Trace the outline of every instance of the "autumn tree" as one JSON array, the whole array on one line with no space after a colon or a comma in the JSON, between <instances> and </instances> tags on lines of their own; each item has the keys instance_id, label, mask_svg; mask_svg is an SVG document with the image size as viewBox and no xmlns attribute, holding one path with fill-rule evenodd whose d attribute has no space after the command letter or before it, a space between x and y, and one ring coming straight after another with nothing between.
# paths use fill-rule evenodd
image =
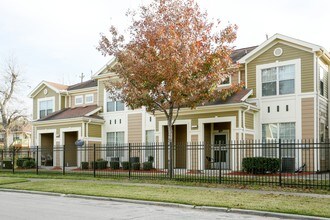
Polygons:
<instances>
[{"instance_id":1,"label":"autumn tree","mask_svg":"<svg viewBox=\"0 0 330 220\"><path fill-rule=\"evenodd\" d=\"M230 58L233 48L232 44L236 38L237 25L230 25L222 27L219 20L213 22L208 19L207 13L202 11L194 0L156 0L147 5L141 6L135 11L130 11L126 14L131 18L131 23L127 29L127 37L120 33L116 27L111 26L109 30L110 36L101 34L101 38L97 49L104 55L114 56L117 60L117 64L111 67L111 71L116 72L120 80L116 82L108 82L107 88L113 98L120 99L133 109L144 106L151 112L160 111L164 113L167 119L168 129L168 139L171 143L173 136L172 128L179 114L181 108L187 107L193 108L220 97L224 98L239 89L238 85L226 90L219 90L218 86L237 70ZM171 167L171 155L168 166Z\"/></svg>"},{"instance_id":2,"label":"autumn tree","mask_svg":"<svg viewBox=\"0 0 330 220\"><path fill-rule=\"evenodd\" d=\"M8 142L7 139L8 134L11 129L21 123L19 121L25 121L26 117L24 113L24 107L22 106L22 102L18 100L17 93L21 85L22 87L21 71L14 58L10 58L3 64L0 70L0 115L1 113L0 122L0 128L4 135L4 145L6 146Z\"/></svg>"}]
</instances>

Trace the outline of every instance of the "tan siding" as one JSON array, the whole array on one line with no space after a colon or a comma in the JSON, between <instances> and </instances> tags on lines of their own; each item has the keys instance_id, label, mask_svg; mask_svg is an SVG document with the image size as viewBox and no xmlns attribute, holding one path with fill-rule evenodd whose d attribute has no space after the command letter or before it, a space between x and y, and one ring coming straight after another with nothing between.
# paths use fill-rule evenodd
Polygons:
<instances>
[{"instance_id":1,"label":"tan siding","mask_svg":"<svg viewBox=\"0 0 330 220\"><path fill-rule=\"evenodd\" d=\"M247 84L248 88L255 90L253 97L255 97L257 92L256 87L256 66L264 64L273 63L277 61L283 61L295 59L301 59L301 92L314 92L313 84L314 86L314 79L313 75L314 71L314 59L313 53L308 52L286 45L279 42L266 51L247 64L247 75L248 80ZM283 50L283 54L279 57L275 57L273 54L274 49L280 46Z\"/></svg>"},{"instance_id":2,"label":"tan siding","mask_svg":"<svg viewBox=\"0 0 330 220\"><path fill-rule=\"evenodd\" d=\"M61 104L60 109L66 108L65 107L65 96L61 96Z\"/></svg>"},{"instance_id":3,"label":"tan siding","mask_svg":"<svg viewBox=\"0 0 330 220\"><path fill-rule=\"evenodd\" d=\"M198 142L199 140L198 139L198 135L191 135L191 142Z\"/></svg>"},{"instance_id":4,"label":"tan siding","mask_svg":"<svg viewBox=\"0 0 330 220\"><path fill-rule=\"evenodd\" d=\"M235 116L236 118L236 126L238 126L238 111L219 112L213 113L205 113L201 114L197 112L197 111L192 110L192 112L194 111L194 114L184 115L179 115L177 119L178 120L191 120L191 125L194 126L198 126L198 119L207 118L224 117ZM159 126L158 126L160 121L166 121L166 118L162 116L158 117L156 117L156 128L158 131ZM197 127L196 128L192 128L192 130L196 130L200 128Z\"/></svg>"},{"instance_id":5,"label":"tan siding","mask_svg":"<svg viewBox=\"0 0 330 220\"><path fill-rule=\"evenodd\" d=\"M38 99L42 98L46 98L55 97L55 107L54 111L60 110L59 109L59 95L53 90L46 86L44 86L40 91L33 99L33 120L36 120L38 116ZM45 87L48 91L48 92L45 96L44 91Z\"/></svg>"},{"instance_id":6,"label":"tan siding","mask_svg":"<svg viewBox=\"0 0 330 220\"><path fill-rule=\"evenodd\" d=\"M128 142L131 143L141 143L142 141L142 114L140 113L136 113L138 114L129 114L128 117Z\"/></svg>"},{"instance_id":7,"label":"tan siding","mask_svg":"<svg viewBox=\"0 0 330 220\"><path fill-rule=\"evenodd\" d=\"M97 105L103 107L103 108L103 110L105 113L105 107L102 106L104 105L105 92L104 94L104 91L105 87L103 82L101 81L99 81L98 84L98 100Z\"/></svg>"},{"instance_id":8,"label":"tan siding","mask_svg":"<svg viewBox=\"0 0 330 220\"><path fill-rule=\"evenodd\" d=\"M302 110L302 139L309 139L314 138L314 98L306 98L301 100Z\"/></svg>"},{"instance_id":9,"label":"tan siding","mask_svg":"<svg viewBox=\"0 0 330 220\"><path fill-rule=\"evenodd\" d=\"M245 118L246 128L250 129L254 129L254 115L249 113L245 113Z\"/></svg>"},{"instance_id":10,"label":"tan siding","mask_svg":"<svg viewBox=\"0 0 330 220\"><path fill-rule=\"evenodd\" d=\"M101 137L101 125L89 124L88 129L88 136L91 137Z\"/></svg>"},{"instance_id":11,"label":"tan siding","mask_svg":"<svg viewBox=\"0 0 330 220\"><path fill-rule=\"evenodd\" d=\"M36 130L52 129L56 129L56 134L59 135L60 135L60 130L61 128L76 127L80 127L80 129L82 124L80 123L74 123L72 124L67 124L57 125L53 126L55 125L45 126L40 126L36 127Z\"/></svg>"},{"instance_id":12,"label":"tan siding","mask_svg":"<svg viewBox=\"0 0 330 220\"><path fill-rule=\"evenodd\" d=\"M87 154L88 156L88 161L85 162L89 162L90 169L91 167L91 162L95 161L94 160L94 154L93 149L94 143L96 148L100 146L101 146L101 142L97 142L89 141L89 149ZM99 150L98 149L95 153L95 160L101 159L105 159L107 158L102 158L101 153L103 152Z\"/></svg>"},{"instance_id":13,"label":"tan siding","mask_svg":"<svg viewBox=\"0 0 330 220\"><path fill-rule=\"evenodd\" d=\"M95 92L91 92L87 93L85 92L83 93L79 93L71 96L71 106L74 107L78 106L93 105L97 104L97 93ZM89 94L93 94L93 103L85 103L85 99L86 95L91 95ZM75 97L77 97L78 96L82 96L83 98L83 104L79 105L76 105L75 102Z\"/></svg>"}]
</instances>

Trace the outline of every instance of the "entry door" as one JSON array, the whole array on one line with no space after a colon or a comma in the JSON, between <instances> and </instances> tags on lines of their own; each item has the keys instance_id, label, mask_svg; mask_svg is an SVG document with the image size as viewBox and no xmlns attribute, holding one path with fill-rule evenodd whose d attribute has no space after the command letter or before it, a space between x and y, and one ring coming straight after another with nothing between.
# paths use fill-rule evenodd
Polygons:
<instances>
[{"instance_id":1,"label":"entry door","mask_svg":"<svg viewBox=\"0 0 330 220\"><path fill-rule=\"evenodd\" d=\"M214 137L214 148L213 157L215 162L218 163L219 163L219 158L220 160L221 168L223 169L227 169L229 160L228 162L229 157L228 152L227 138L227 134L215 134Z\"/></svg>"}]
</instances>

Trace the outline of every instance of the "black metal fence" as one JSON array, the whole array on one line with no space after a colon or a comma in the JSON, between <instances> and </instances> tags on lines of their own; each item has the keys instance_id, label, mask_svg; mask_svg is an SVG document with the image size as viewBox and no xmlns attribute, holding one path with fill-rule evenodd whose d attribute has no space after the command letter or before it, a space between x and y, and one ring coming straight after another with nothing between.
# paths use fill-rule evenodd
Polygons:
<instances>
[{"instance_id":1,"label":"black metal fence","mask_svg":"<svg viewBox=\"0 0 330 220\"><path fill-rule=\"evenodd\" d=\"M279 140L265 141L254 141L232 141L226 144L190 143L175 144L170 147L166 144L155 143L151 144L123 144L76 146L37 146L26 149L18 148L10 148L0 151L0 172L49 174L103 177L117 177L155 179L172 179L178 181L188 181L212 183L239 184L251 184L306 187L311 187L330 190L330 142L319 143L312 140L296 141Z\"/></svg>"}]
</instances>

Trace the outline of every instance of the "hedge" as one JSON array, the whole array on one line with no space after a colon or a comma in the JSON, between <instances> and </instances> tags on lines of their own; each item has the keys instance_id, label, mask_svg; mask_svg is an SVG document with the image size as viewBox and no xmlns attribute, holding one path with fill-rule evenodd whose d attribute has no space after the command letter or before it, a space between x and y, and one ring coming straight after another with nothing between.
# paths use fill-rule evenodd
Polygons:
<instances>
[{"instance_id":1,"label":"hedge","mask_svg":"<svg viewBox=\"0 0 330 220\"><path fill-rule=\"evenodd\" d=\"M140 168L140 163L133 163L131 164L132 170L139 170Z\"/></svg>"},{"instance_id":2,"label":"hedge","mask_svg":"<svg viewBox=\"0 0 330 220\"><path fill-rule=\"evenodd\" d=\"M27 159L29 160L25 160L23 163L23 168L35 168L36 164L34 159Z\"/></svg>"},{"instance_id":3,"label":"hedge","mask_svg":"<svg viewBox=\"0 0 330 220\"><path fill-rule=\"evenodd\" d=\"M81 169L86 170L89 168L89 163L87 162L81 162Z\"/></svg>"},{"instance_id":4,"label":"hedge","mask_svg":"<svg viewBox=\"0 0 330 220\"><path fill-rule=\"evenodd\" d=\"M121 163L122 165L123 170L129 170L130 164L128 161L125 161Z\"/></svg>"},{"instance_id":5,"label":"hedge","mask_svg":"<svg viewBox=\"0 0 330 220\"><path fill-rule=\"evenodd\" d=\"M152 162L145 162L142 164L143 170L151 170L152 168Z\"/></svg>"},{"instance_id":6,"label":"hedge","mask_svg":"<svg viewBox=\"0 0 330 220\"><path fill-rule=\"evenodd\" d=\"M243 171L254 174L258 174L275 173L280 170L280 159L276 158L256 157L246 157L248 158L243 158L242 164L243 170Z\"/></svg>"},{"instance_id":7,"label":"hedge","mask_svg":"<svg viewBox=\"0 0 330 220\"><path fill-rule=\"evenodd\" d=\"M110 168L116 170L114 169L119 169L120 165L119 167L120 164L119 161L110 161Z\"/></svg>"},{"instance_id":8,"label":"hedge","mask_svg":"<svg viewBox=\"0 0 330 220\"><path fill-rule=\"evenodd\" d=\"M3 169L12 169L13 167L12 161L10 160L5 160L1 162L3 163L2 167L3 165Z\"/></svg>"}]
</instances>

